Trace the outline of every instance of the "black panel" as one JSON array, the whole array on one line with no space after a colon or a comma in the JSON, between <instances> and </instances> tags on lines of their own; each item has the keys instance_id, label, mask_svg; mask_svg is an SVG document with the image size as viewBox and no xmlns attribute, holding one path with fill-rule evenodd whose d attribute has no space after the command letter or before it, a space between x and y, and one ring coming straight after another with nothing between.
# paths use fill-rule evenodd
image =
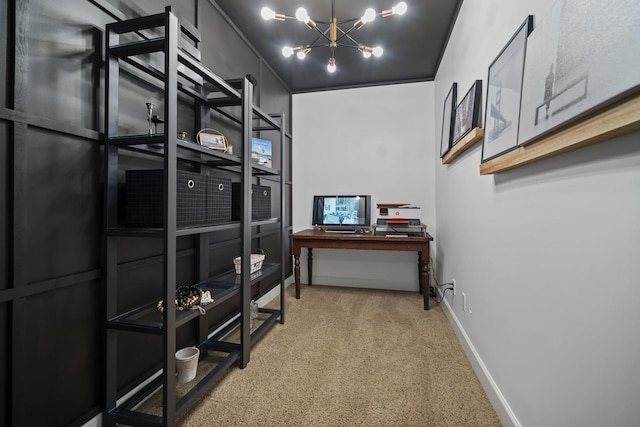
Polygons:
<instances>
[{"instance_id":1,"label":"black panel","mask_svg":"<svg viewBox=\"0 0 640 427\"><path fill-rule=\"evenodd\" d=\"M34 127L29 133L26 150L27 164L25 190L27 221L27 252L31 262L27 274L27 280L31 283L75 273L97 269L101 267L101 195L100 172L101 157L99 145L91 141L57 135Z\"/></svg>"},{"instance_id":2,"label":"black panel","mask_svg":"<svg viewBox=\"0 0 640 427\"><path fill-rule=\"evenodd\" d=\"M26 111L32 114L66 122L88 129L99 129L101 125L100 112L102 93L100 78L102 63L103 28L111 19L100 13L89 1L64 0L52 2L47 0L31 0L28 21L28 93Z\"/></svg>"},{"instance_id":3,"label":"black panel","mask_svg":"<svg viewBox=\"0 0 640 427\"><path fill-rule=\"evenodd\" d=\"M14 360L13 373L17 379L13 395L15 402L13 407L16 426L60 426L67 425L91 410L100 399L100 387L101 350L100 317L100 281L93 281L63 288L27 298L20 316L22 324L21 330L27 335L15 339L16 345L25 347L13 349L21 356Z\"/></svg>"},{"instance_id":4,"label":"black panel","mask_svg":"<svg viewBox=\"0 0 640 427\"><path fill-rule=\"evenodd\" d=\"M0 143L0 237L0 290L9 288L9 263L8 259L10 251L8 238L10 229L8 220L10 212L9 191L11 169L9 166L9 143ZM7 142L9 139L7 122L0 120L0 139Z\"/></svg>"},{"instance_id":5,"label":"black panel","mask_svg":"<svg viewBox=\"0 0 640 427\"><path fill-rule=\"evenodd\" d=\"M0 106L8 107L7 100L7 87L9 87L7 80L8 75L7 72L7 53L10 52L9 47L13 44L9 42L9 34L10 28L8 18L8 9L7 11L8 2L2 1L4 2L0 2ZM13 49L12 45L10 49Z\"/></svg>"},{"instance_id":6,"label":"black panel","mask_svg":"<svg viewBox=\"0 0 640 427\"><path fill-rule=\"evenodd\" d=\"M291 128L291 97L285 86L274 76L270 69L262 65L261 79L259 88L260 94L260 105L263 110L270 114L279 113L285 113L287 121L286 126L287 131L290 132Z\"/></svg>"},{"instance_id":7,"label":"black panel","mask_svg":"<svg viewBox=\"0 0 640 427\"><path fill-rule=\"evenodd\" d=\"M9 426L10 406L10 398L11 394L9 386L10 370L9 359L10 361L10 347L11 349L9 334L10 321L9 320L9 304L0 304L0 425L5 426Z\"/></svg>"},{"instance_id":8,"label":"black panel","mask_svg":"<svg viewBox=\"0 0 640 427\"><path fill-rule=\"evenodd\" d=\"M223 78L228 79L240 78L248 74L259 77L260 68L259 59L248 47L245 43L213 7L202 7L202 18L200 27L203 41L201 48L202 56L202 63L214 72ZM205 1L202 6L207 6Z\"/></svg>"}]
</instances>

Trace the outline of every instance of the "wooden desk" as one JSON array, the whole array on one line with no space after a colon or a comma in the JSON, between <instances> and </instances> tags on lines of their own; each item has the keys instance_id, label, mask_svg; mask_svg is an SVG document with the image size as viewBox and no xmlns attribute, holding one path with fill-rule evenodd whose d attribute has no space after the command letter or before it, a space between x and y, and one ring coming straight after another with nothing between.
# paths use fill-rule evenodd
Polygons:
<instances>
[{"instance_id":1,"label":"wooden desk","mask_svg":"<svg viewBox=\"0 0 640 427\"><path fill-rule=\"evenodd\" d=\"M375 236L371 234L341 234L309 229L288 235L292 241L292 251L294 259L296 298L300 299L300 256L302 247L306 247L308 251L308 283L312 286L312 265L313 259L312 248L354 249L367 250L412 251L418 252L418 266L419 288L424 297L424 309L429 310L429 287L430 283L429 264L429 242L434 240L428 233L424 236L396 237Z\"/></svg>"}]
</instances>

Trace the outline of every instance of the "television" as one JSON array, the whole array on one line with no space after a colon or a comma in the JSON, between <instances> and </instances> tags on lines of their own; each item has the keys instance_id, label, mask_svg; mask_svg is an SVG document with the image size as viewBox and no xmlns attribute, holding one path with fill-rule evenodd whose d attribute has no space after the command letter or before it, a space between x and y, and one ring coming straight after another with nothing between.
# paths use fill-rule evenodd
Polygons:
<instances>
[{"instance_id":1,"label":"television","mask_svg":"<svg viewBox=\"0 0 640 427\"><path fill-rule=\"evenodd\" d=\"M313 199L313 207L312 220L314 228L330 231L366 231L371 225L371 195L316 195Z\"/></svg>"}]
</instances>

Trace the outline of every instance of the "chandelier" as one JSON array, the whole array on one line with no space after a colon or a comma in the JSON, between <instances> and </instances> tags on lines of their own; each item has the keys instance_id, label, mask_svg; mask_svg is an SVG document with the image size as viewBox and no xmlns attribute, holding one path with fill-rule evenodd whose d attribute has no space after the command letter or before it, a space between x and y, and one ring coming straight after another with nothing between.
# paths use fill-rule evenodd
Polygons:
<instances>
[{"instance_id":1,"label":"chandelier","mask_svg":"<svg viewBox=\"0 0 640 427\"><path fill-rule=\"evenodd\" d=\"M379 46L371 47L358 42L352 37L351 33L368 23L374 21L377 16L386 17L394 15L403 15L407 9L406 2L401 2L390 9L377 12L372 8L368 8L361 17L338 21L335 15L335 0L332 0L331 20L325 21L313 20L308 14L305 8L301 7L297 9L295 17L286 15L282 13L277 13L268 7L263 7L261 13L262 19L283 21L287 19L296 19L304 23L309 28L318 32L317 38L310 43L294 47L286 46L282 48L282 54L286 57L290 57L295 53L298 58L302 60L313 49L317 47L330 47L331 55L328 62L327 69L331 74L336 71L335 49L340 46L359 50L365 58L373 57L380 57L383 53L383 48Z\"/></svg>"}]
</instances>

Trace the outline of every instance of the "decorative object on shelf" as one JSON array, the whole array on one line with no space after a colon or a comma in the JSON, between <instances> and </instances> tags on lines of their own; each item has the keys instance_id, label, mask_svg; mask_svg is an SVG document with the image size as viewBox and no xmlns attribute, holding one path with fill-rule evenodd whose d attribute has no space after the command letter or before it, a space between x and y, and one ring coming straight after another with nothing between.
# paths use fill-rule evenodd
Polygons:
<instances>
[{"instance_id":1,"label":"decorative object on shelf","mask_svg":"<svg viewBox=\"0 0 640 427\"><path fill-rule=\"evenodd\" d=\"M479 126L479 115L482 92L482 80L476 80L472 86L462 99L456 108L452 143L452 147L473 129Z\"/></svg>"},{"instance_id":2,"label":"decorative object on shelf","mask_svg":"<svg viewBox=\"0 0 640 427\"><path fill-rule=\"evenodd\" d=\"M150 102L147 102L146 104L148 112L148 124L149 122L148 134L151 135L154 133L158 133L157 131L157 127L159 123L163 123L165 122L161 119L160 119L158 115L153 114L153 110L155 106L155 104ZM152 123L154 127L152 131Z\"/></svg>"},{"instance_id":3,"label":"decorative object on shelf","mask_svg":"<svg viewBox=\"0 0 640 427\"><path fill-rule=\"evenodd\" d=\"M175 307L177 311L191 310L189 309L199 310L202 315L206 314L202 306L213 302L213 298L211 296L210 291L204 291L195 286L181 286L176 289ZM162 313L164 312L164 301L160 300L157 304L158 311Z\"/></svg>"},{"instance_id":4,"label":"decorative object on shelf","mask_svg":"<svg viewBox=\"0 0 640 427\"><path fill-rule=\"evenodd\" d=\"M528 144L565 127L570 123L586 117L637 91L640 87L640 32L637 27L640 14L640 2L627 0L609 0L604 8L595 2L584 2L580 0L557 0L551 8L548 14L538 21L527 42L522 91L521 116L518 140L519 145Z\"/></svg>"},{"instance_id":5,"label":"decorative object on shelf","mask_svg":"<svg viewBox=\"0 0 640 427\"><path fill-rule=\"evenodd\" d=\"M441 139L441 150L440 154L442 158L451 148L452 136L452 131L455 121L455 110L457 99L457 83L454 82L445 99L444 104Z\"/></svg>"},{"instance_id":6,"label":"decorative object on shelf","mask_svg":"<svg viewBox=\"0 0 640 427\"><path fill-rule=\"evenodd\" d=\"M254 137L252 139L252 162L261 165L272 168L272 142L268 140Z\"/></svg>"},{"instance_id":7,"label":"decorative object on shelf","mask_svg":"<svg viewBox=\"0 0 640 427\"><path fill-rule=\"evenodd\" d=\"M482 153L482 162L488 160L517 147L518 132L520 117L520 105L527 39L533 28L533 18L531 14L519 28L489 67L487 94L484 123L485 129Z\"/></svg>"},{"instance_id":8,"label":"decorative object on shelf","mask_svg":"<svg viewBox=\"0 0 640 427\"><path fill-rule=\"evenodd\" d=\"M287 19L296 19L306 24L310 29L318 32L317 38L310 44L301 45L294 47L284 46L281 53L286 57L291 57L295 52L298 59L303 59L315 47L330 47L331 55L328 62L327 69L331 74L336 71L335 49L340 46L359 50L366 59L372 56L379 57L384 53L381 46L370 47L356 41L350 33L359 29L366 24L373 21L377 16L386 17L394 15L403 15L407 10L406 2L400 2L390 9L377 12L372 8L368 8L361 17L352 18L338 21L335 12L335 0L332 0L331 17L329 21L315 21L309 15L304 7L297 8L295 17L276 12L267 7L263 7L261 11L262 18L266 20L274 19L280 21ZM339 26L349 24L344 29Z\"/></svg>"},{"instance_id":9,"label":"decorative object on shelf","mask_svg":"<svg viewBox=\"0 0 640 427\"><path fill-rule=\"evenodd\" d=\"M179 131L181 132L178 132L178 138L182 140L186 140L188 135L187 132L183 131Z\"/></svg>"},{"instance_id":10,"label":"decorative object on shelf","mask_svg":"<svg viewBox=\"0 0 640 427\"><path fill-rule=\"evenodd\" d=\"M215 129L208 128L204 128L197 133L196 138L197 142L202 146L211 149L223 151L227 151L228 147L228 142L226 137L222 133Z\"/></svg>"},{"instance_id":11,"label":"decorative object on shelf","mask_svg":"<svg viewBox=\"0 0 640 427\"><path fill-rule=\"evenodd\" d=\"M254 273L260 270L265 259L265 255L263 250L259 250L259 253L251 253L251 273ZM234 263L236 274L241 274L241 257L234 257Z\"/></svg>"},{"instance_id":12,"label":"decorative object on shelf","mask_svg":"<svg viewBox=\"0 0 640 427\"><path fill-rule=\"evenodd\" d=\"M259 308L258 304L253 298L250 302L250 328L254 327L253 326L253 320L257 319L259 315Z\"/></svg>"},{"instance_id":13,"label":"decorative object on shelf","mask_svg":"<svg viewBox=\"0 0 640 427\"><path fill-rule=\"evenodd\" d=\"M154 103L148 102L147 101L146 105L148 112L148 119L147 117L148 123L148 134L151 135L153 134L152 128L152 124L153 110L155 106Z\"/></svg>"},{"instance_id":14,"label":"decorative object on shelf","mask_svg":"<svg viewBox=\"0 0 640 427\"><path fill-rule=\"evenodd\" d=\"M175 354L177 375L177 383L187 383L195 379L196 375L200 351L197 347L189 347L178 350Z\"/></svg>"}]
</instances>

